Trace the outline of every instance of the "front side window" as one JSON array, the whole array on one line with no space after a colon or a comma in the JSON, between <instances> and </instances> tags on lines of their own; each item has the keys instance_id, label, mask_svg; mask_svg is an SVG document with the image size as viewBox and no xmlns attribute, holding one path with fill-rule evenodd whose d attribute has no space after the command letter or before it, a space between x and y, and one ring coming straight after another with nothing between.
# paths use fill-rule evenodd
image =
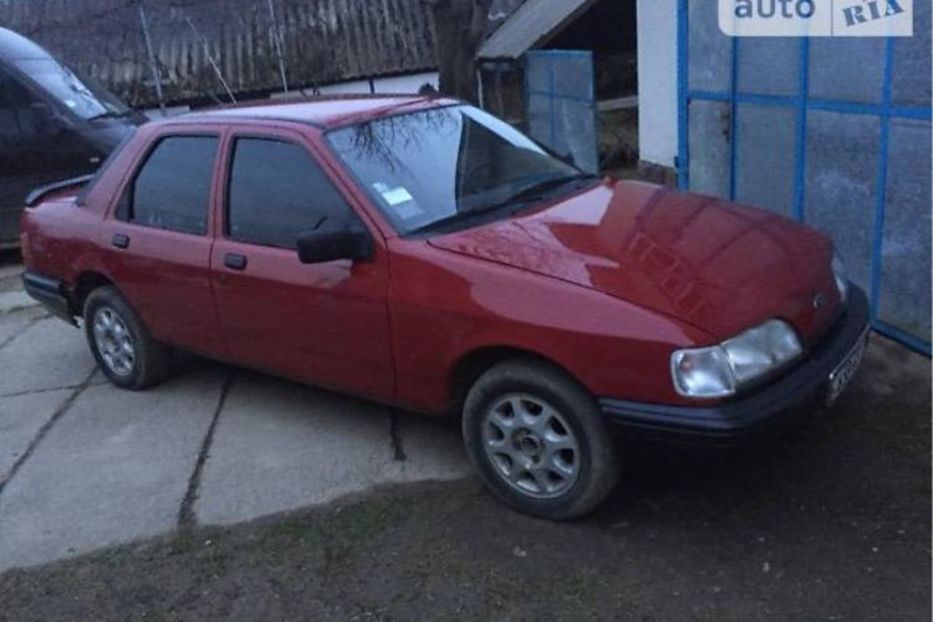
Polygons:
<instances>
[{"instance_id":1,"label":"front side window","mask_svg":"<svg viewBox=\"0 0 933 622\"><path fill-rule=\"evenodd\" d=\"M333 131L327 135L336 154L353 173L400 233L405 234L436 228L440 225L465 223L475 216L512 206L585 177L579 170L553 156L509 125L484 112L470 106L450 106L388 117Z\"/></svg>"},{"instance_id":2,"label":"front side window","mask_svg":"<svg viewBox=\"0 0 933 622\"><path fill-rule=\"evenodd\" d=\"M275 139L255 138L240 138L235 141L228 192L227 219L227 234L234 240L263 245L294 249L299 235L310 232L343 230L354 227L358 224L355 214L309 153L299 145Z\"/></svg>"},{"instance_id":3,"label":"front side window","mask_svg":"<svg viewBox=\"0 0 933 622\"><path fill-rule=\"evenodd\" d=\"M126 219L137 224L186 233L202 235L206 233L207 217L211 182L219 138L202 136L175 136L162 139L151 153L132 183L128 197Z\"/></svg>"}]
</instances>

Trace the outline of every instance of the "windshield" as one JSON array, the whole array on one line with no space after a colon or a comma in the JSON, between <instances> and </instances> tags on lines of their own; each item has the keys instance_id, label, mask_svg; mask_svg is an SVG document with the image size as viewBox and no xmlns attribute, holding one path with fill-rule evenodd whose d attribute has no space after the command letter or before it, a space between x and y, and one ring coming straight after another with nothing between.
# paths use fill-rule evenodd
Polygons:
<instances>
[{"instance_id":1,"label":"windshield","mask_svg":"<svg viewBox=\"0 0 933 622\"><path fill-rule=\"evenodd\" d=\"M127 114L130 109L115 96L85 77L79 78L77 74L64 65L52 59L21 59L13 63L30 78L76 114L85 119L89 119L102 116L117 116Z\"/></svg>"},{"instance_id":2,"label":"windshield","mask_svg":"<svg viewBox=\"0 0 933 622\"><path fill-rule=\"evenodd\" d=\"M441 223L469 223L473 216L512 206L522 199L539 198L527 195L530 190L548 187L552 190L564 182L583 177L580 171L554 157L509 125L484 112L470 106L452 106L389 117L330 132L327 137L337 154L371 195L373 199L400 233L405 234L427 229Z\"/></svg>"}]
</instances>

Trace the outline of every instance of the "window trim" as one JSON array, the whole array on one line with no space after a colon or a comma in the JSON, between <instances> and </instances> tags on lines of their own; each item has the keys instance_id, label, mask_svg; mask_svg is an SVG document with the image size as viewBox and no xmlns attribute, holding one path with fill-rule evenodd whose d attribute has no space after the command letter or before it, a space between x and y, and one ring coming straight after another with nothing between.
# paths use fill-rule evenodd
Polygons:
<instances>
[{"instance_id":1,"label":"window trim","mask_svg":"<svg viewBox=\"0 0 933 622\"><path fill-rule=\"evenodd\" d=\"M527 134L525 129L513 125L480 107L464 101L457 101L430 107L395 111L385 115L363 120L353 120L338 124L328 128L321 133L321 144L323 149L334 162L345 171L354 184L362 193L366 201L386 224L391 232L402 239L411 239L415 240L438 235L437 233L424 234L413 231L405 232L399 227L392 216L386 212L377 199L372 196L366 184L353 168L347 165L330 139L330 135L348 129L387 119L413 115L430 111L449 110L453 108L474 108L481 111L510 126L548 155L583 173L575 164L570 164L550 148Z\"/></svg>"},{"instance_id":2,"label":"window trim","mask_svg":"<svg viewBox=\"0 0 933 622\"><path fill-rule=\"evenodd\" d=\"M222 186L221 221L218 231L224 240L235 243L290 252L295 252L296 248L234 237L230 232L230 200L237 143L241 140L262 140L287 144L297 147L307 154L313 165L317 166L321 174L343 201L352 217L358 225L359 231L372 238L372 234L346 194L328 173L327 168L317 154L299 139L275 133L265 133L253 130L241 131L235 130L229 135L225 155L224 178Z\"/></svg>"},{"instance_id":3,"label":"window trim","mask_svg":"<svg viewBox=\"0 0 933 622\"><path fill-rule=\"evenodd\" d=\"M147 139L148 143L144 151L138 157L129 176L125 179L116 200L113 205L109 217L121 223L147 229L201 238L212 237L212 231L213 197L217 163L222 151L223 137L222 132L210 131L201 131L183 132L174 131L157 134ZM211 164L206 208L206 218L203 232L199 233L184 231L142 223L130 219L130 213L133 201L134 188L136 181L154 153L163 142L171 138L214 138L217 142L215 156ZM127 208L126 218L121 218L121 209L125 204Z\"/></svg>"}]
</instances>

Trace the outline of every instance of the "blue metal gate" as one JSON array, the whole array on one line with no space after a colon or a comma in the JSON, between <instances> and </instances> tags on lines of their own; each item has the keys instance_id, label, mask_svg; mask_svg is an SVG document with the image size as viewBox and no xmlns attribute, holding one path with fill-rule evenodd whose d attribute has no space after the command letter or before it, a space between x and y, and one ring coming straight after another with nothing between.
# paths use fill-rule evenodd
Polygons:
<instances>
[{"instance_id":1,"label":"blue metal gate","mask_svg":"<svg viewBox=\"0 0 933 622\"><path fill-rule=\"evenodd\" d=\"M831 235L854 280L870 293L873 328L930 356L931 306L931 71L930 59L931 3L915 2L914 38L730 38L718 29L717 3L706 0L678 0L679 186L752 204L807 222Z\"/></svg>"},{"instance_id":2,"label":"blue metal gate","mask_svg":"<svg viewBox=\"0 0 933 622\"><path fill-rule=\"evenodd\" d=\"M526 105L527 129L530 136L562 156L572 156L576 165L586 171L596 173L599 167L596 134L596 105L592 51L547 50L528 51L525 56Z\"/></svg>"}]
</instances>

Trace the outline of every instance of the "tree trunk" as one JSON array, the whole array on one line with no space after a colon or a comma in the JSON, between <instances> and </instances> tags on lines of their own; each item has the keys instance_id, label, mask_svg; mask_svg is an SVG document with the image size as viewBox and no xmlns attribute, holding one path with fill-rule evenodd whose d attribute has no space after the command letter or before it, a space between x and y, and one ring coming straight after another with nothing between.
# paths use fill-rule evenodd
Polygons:
<instances>
[{"instance_id":1,"label":"tree trunk","mask_svg":"<svg viewBox=\"0 0 933 622\"><path fill-rule=\"evenodd\" d=\"M442 94L463 99L474 104L478 103L478 84L476 66L476 54L486 32L488 10L492 0L428 0L432 7L437 36L438 62L440 81L440 90Z\"/></svg>"}]
</instances>

